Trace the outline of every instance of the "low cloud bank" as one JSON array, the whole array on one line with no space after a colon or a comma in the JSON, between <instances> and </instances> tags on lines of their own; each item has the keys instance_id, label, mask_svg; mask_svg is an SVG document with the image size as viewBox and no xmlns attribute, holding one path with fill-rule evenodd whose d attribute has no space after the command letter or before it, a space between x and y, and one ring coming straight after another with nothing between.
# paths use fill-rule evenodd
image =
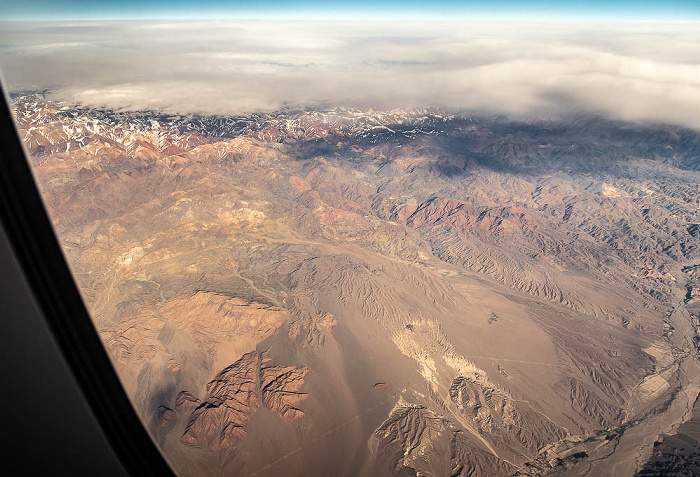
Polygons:
<instances>
[{"instance_id":1,"label":"low cloud bank","mask_svg":"<svg viewBox=\"0 0 700 477\"><path fill-rule=\"evenodd\" d=\"M56 99L118 109L152 109L181 113L233 114L274 110L284 106L307 106L321 103L387 108L429 106L532 117L549 117L581 111L599 112L615 119L668 122L700 129L700 24L694 23L604 23L444 22L216 21L159 23L144 22L0 23L0 66L9 90L52 89Z\"/></svg>"}]
</instances>

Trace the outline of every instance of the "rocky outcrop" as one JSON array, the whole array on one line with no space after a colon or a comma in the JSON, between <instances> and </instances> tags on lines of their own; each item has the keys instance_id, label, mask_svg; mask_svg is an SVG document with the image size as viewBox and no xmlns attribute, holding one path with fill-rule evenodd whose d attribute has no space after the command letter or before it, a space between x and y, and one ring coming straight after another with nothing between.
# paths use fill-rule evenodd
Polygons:
<instances>
[{"instance_id":1,"label":"rocky outcrop","mask_svg":"<svg viewBox=\"0 0 700 477\"><path fill-rule=\"evenodd\" d=\"M485 382L465 377L459 377L454 379L449 390L450 399L454 402L458 410L477 424L479 433L488 439L488 441L501 448L508 448L517 455L533 458L546 445L559 440L568 434L549 420L541 413L535 412L527 403L515 401L508 393Z\"/></svg>"},{"instance_id":2,"label":"rocky outcrop","mask_svg":"<svg viewBox=\"0 0 700 477\"><path fill-rule=\"evenodd\" d=\"M471 442L456 425L446 418L423 406L399 402L390 413L387 419L374 431L369 444L374 454L373 469L366 475L421 475L435 477L448 475L458 477L476 476L481 475L508 476L516 469L511 465Z\"/></svg>"},{"instance_id":3,"label":"rocky outcrop","mask_svg":"<svg viewBox=\"0 0 700 477\"><path fill-rule=\"evenodd\" d=\"M167 344L174 333L184 334L195 346L208 355L215 365L231 362L232 358L254 349L257 343L272 335L287 320L287 312L281 308L218 293L200 291L192 294L182 294L158 304L152 308L134 307L135 315L115 326L104 329L101 333L108 351L115 361L118 368L123 371L130 393L135 388L139 372L147 366L156 366L173 374L180 373L182 365L177 359L168 357L172 354Z\"/></svg>"},{"instance_id":4,"label":"rocky outcrop","mask_svg":"<svg viewBox=\"0 0 700 477\"><path fill-rule=\"evenodd\" d=\"M199 446L205 446L215 449L225 449L234 446L245 436L247 423L256 411L259 405L259 397L256 384L256 376L257 352L249 352L233 364L219 373L207 386L208 395L203 403L190 415L186 430L180 440L188 445Z\"/></svg>"},{"instance_id":5,"label":"rocky outcrop","mask_svg":"<svg viewBox=\"0 0 700 477\"><path fill-rule=\"evenodd\" d=\"M192 413L202 402L188 391L182 391L178 393L175 402L175 411L180 414L184 414L188 415Z\"/></svg>"},{"instance_id":6,"label":"rocky outcrop","mask_svg":"<svg viewBox=\"0 0 700 477\"><path fill-rule=\"evenodd\" d=\"M180 392L176 400L176 409L183 413L195 406L189 417L187 426L181 438L181 442L194 446L205 446L215 450L228 449L239 443L246 435L248 422L258 410L261 403L280 418L292 421L302 418L305 413L299 408L307 395L301 391L308 368L302 367L272 365L267 352L260 355L254 351L246 354L237 361L219 373L207 386L207 396L201 404L189 392Z\"/></svg>"},{"instance_id":7,"label":"rocky outcrop","mask_svg":"<svg viewBox=\"0 0 700 477\"><path fill-rule=\"evenodd\" d=\"M261 356L262 360L260 370L260 389L263 403L272 412L282 418L292 420L300 419L305 413L299 408L301 404L307 397L306 393L300 392L304 382L304 377L309 370L305 367L283 366L272 366L266 352Z\"/></svg>"},{"instance_id":8,"label":"rocky outcrop","mask_svg":"<svg viewBox=\"0 0 700 477\"><path fill-rule=\"evenodd\" d=\"M249 348L270 335L287 319L287 311L277 307L243 300L239 298L217 293L200 291L192 295L182 295L166 302L159 308L160 315L188 333L200 347L212 355L216 354L221 343L236 341L246 343Z\"/></svg>"},{"instance_id":9,"label":"rocky outcrop","mask_svg":"<svg viewBox=\"0 0 700 477\"><path fill-rule=\"evenodd\" d=\"M160 428L166 428L172 425L176 417L175 411L171 409L164 406L159 406L157 409L157 416L158 424Z\"/></svg>"}]
</instances>

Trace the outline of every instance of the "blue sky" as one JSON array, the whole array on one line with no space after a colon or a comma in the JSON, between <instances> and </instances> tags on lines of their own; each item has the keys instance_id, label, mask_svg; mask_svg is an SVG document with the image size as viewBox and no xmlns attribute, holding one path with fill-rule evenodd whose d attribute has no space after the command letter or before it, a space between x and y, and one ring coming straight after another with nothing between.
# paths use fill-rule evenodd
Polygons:
<instances>
[{"instance_id":1,"label":"blue sky","mask_svg":"<svg viewBox=\"0 0 700 477\"><path fill-rule=\"evenodd\" d=\"M537 0L525 1L503 0L438 0L434 1L402 0L361 0L332 2L315 0L294 1L290 0L233 1L217 0L121 0L113 1L77 0L0 0L0 20L82 20L115 19L189 19L292 16L297 17L322 17L375 15L381 17L425 16L479 18L555 18L618 20L700 20L700 0L672 0L660 1L638 0L595 0L583 1L561 0Z\"/></svg>"}]
</instances>

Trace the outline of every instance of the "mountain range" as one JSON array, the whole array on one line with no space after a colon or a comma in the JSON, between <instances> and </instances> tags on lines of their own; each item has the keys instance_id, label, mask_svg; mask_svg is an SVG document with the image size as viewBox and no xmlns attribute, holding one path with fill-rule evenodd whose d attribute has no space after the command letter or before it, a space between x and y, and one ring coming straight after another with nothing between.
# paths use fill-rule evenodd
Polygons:
<instances>
[{"instance_id":1,"label":"mountain range","mask_svg":"<svg viewBox=\"0 0 700 477\"><path fill-rule=\"evenodd\" d=\"M47 208L91 315L126 389L149 430L179 475L543 476L632 475L642 471L658 440L689 419L700 388L698 341L700 313L700 132L676 126L612 121L596 115L530 120L428 109L391 110L321 107L236 116L169 115L151 111L115 111L57 103L46 92L13 94L13 112Z\"/></svg>"}]
</instances>

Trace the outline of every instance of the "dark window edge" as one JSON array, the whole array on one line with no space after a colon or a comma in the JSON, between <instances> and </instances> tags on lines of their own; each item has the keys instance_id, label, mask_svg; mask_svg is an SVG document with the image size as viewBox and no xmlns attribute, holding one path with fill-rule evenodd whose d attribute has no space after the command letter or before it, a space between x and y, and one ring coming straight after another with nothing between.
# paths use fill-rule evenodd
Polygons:
<instances>
[{"instance_id":1,"label":"dark window edge","mask_svg":"<svg viewBox=\"0 0 700 477\"><path fill-rule=\"evenodd\" d=\"M41 313L92 412L115 453L128 473L137 476L171 476L175 475L142 423L124 389L96 330L71 273L40 195L16 128L4 87L0 82L0 220L5 229L14 253Z\"/></svg>"}]
</instances>

